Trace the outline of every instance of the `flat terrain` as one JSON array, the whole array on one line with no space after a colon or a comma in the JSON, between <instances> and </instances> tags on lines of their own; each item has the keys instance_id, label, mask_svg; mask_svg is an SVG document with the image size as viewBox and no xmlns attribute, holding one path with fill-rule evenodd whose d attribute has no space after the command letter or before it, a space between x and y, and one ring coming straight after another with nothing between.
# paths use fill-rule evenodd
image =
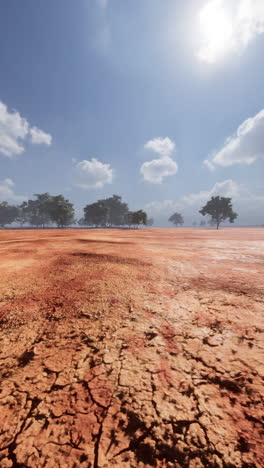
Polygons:
<instances>
[{"instance_id":1,"label":"flat terrain","mask_svg":"<svg viewBox=\"0 0 264 468\"><path fill-rule=\"evenodd\" d=\"M1 378L0 401L0 468L15 467L101 467L201 467L250 468L263 466L263 407L264 345L263 341L264 283L264 229L244 229L230 228L217 231L208 229L88 230L0 231L0 364Z\"/></svg>"}]
</instances>

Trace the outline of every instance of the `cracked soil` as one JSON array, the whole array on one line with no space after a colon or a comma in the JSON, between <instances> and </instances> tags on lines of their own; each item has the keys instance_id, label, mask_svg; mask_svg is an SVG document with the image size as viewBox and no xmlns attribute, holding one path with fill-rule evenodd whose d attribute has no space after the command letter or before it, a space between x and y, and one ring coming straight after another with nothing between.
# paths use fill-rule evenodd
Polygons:
<instances>
[{"instance_id":1,"label":"cracked soil","mask_svg":"<svg viewBox=\"0 0 264 468\"><path fill-rule=\"evenodd\" d=\"M0 467L85 467L90 468L121 467L203 467L250 468L263 466L263 387L264 365L263 347L264 273L264 230L231 228L218 231L194 229L2 231L0 235L1 262L0 269Z\"/></svg>"}]
</instances>

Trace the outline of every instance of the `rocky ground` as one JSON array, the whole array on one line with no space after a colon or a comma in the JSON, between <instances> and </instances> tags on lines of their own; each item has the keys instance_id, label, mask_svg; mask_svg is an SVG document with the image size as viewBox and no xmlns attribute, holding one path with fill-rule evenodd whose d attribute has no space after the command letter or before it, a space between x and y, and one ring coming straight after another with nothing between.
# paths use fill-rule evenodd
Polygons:
<instances>
[{"instance_id":1,"label":"rocky ground","mask_svg":"<svg viewBox=\"0 0 264 468\"><path fill-rule=\"evenodd\" d=\"M181 229L124 230L0 231L0 365L1 377L0 400L0 468L17 467L101 467L227 467L250 468L263 466L263 394L264 356L263 350L264 270L264 229L232 229L219 230Z\"/></svg>"}]
</instances>

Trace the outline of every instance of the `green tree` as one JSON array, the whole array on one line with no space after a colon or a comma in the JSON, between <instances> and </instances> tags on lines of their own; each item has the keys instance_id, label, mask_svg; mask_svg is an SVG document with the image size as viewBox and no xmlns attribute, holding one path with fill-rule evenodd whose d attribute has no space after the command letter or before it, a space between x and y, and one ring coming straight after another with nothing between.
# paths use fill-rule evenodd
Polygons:
<instances>
[{"instance_id":1,"label":"green tree","mask_svg":"<svg viewBox=\"0 0 264 468\"><path fill-rule=\"evenodd\" d=\"M111 226L121 226L127 224L127 221L128 207L127 203L122 202L122 197L118 195L113 195L113 196L107 199L102 200L98 200L108 209L107 216L107 223Z\"/></svg>"},{"instance_id":2,"label":"green tree","mask_svg":"<svg viewBox=\"0 0 264 468\"><path fill-rule=\"evenodd\" d=\"M137 226L141 224L142 225L146 225L147 223L147 213L142 210L137 210L139 211L132 212L132 224Z\"/></svg>"},{"instance_id":3,"label":"green tree","mask_svg":"<svg viewBox=\"0 0 264 468\"><path fill-rule=\"evenodd\" d=\"M103 200L98 201L98 202L88 205L84 208L84 220L85 224L89 225L102 226L106 226L108 217L108 211L109 211Z\"/></svg>"},{"instance_id":4,"label":"green tree","mask_svg":"<svg viewBox=\"0 0 264 468\"><path fill-rule=\"evenodd\" d=\"M179 225L183 225L184 224L184 220L183 216L179 213L176 212L167 220L177 226Z\"/></svg>"},{"instance_id":5,"label":"green tree","mask_svg":"<svg viewBox=\"0 0 264 468\"><path fill-rule=\"evenodd\" d=\"M62 228L69 225L74 224L74 209L73 204L68 201L70 200L65 199L63 195L59 195L57 196L51 196L48 203L47 208L48 214L51 221L57 224L58 227Z\"/></svg>"},{"instance_id":6,"label":"green tree","mask_svg":"<svg viewBox=\"0 0 264 468\"><path fill-rule=\"evenodd\" d=\"M125 224L129 226L130 228L133 223L133 213L132 211L128 211L125 217Z\"/></svg>"},{"instance_id":7,"label":"green tree","mask_svg":"<svg viewBox=\"0 0 264 468\"><path fill-rule=\"evenodd\" d=\"M219 228L220 223L228 219L231 224L238 216L238 214L234 212L232 207L231 198L225 197L215 196L217 197L211 197L211 201L210 199L203 208L199 211L203 216L208 215L210 216L210 222L215 225Z\"/></svg>"},{"instance_id":8,"label":"green tree","mask_svg":"<svg viewBox=\"0 0 264 468\"><path fill-rule=\"evenodd\" d=\"M23 204L23 215L28 222L32 225L38 227L43 227L43 228L51 222L50 214L49 210L52 197L47 193L42 194L34 194L35 200L29 200Z\"/></svg>"},{"instance_id":9,"label":"green tree","mask_svg":"<svg viewBox=\"0 0 264 468\"><path fill-rule=\"evenodd\" d=\"M8 224L10 224L15 221L18 215L18 209L16 206L10 205L5 201L1 203L0 204L0 226L3 227Z\"/></svg>"},{"instance_id":10,"label":"green tree","mask_svg":"<svg viewBox=\"0 0 264 468\"><path fill-rule=\"evenodd\" d=\"M24 201L22 204L17 207L18 211L18 214L16 219L20 224L20 225L22 228L24 224L28 222L28 213L27 209L28 205L28 202Z\"/></svg>"},{"instance_id":11,"label":"green tree","mask_svg":"<svg viewBox=\"0 0 264 468\"><path fill-rule=\"evenodd\" d=\"M55 223L61 228L70 225L74 223L74 206L62 195L53 196L48 193L44 193L42 194L34 194L35 199L24 202L18 207L18 220L22 226L27 222L34 226L43 228L51 223Z\"/></svg>"}]
</instances>

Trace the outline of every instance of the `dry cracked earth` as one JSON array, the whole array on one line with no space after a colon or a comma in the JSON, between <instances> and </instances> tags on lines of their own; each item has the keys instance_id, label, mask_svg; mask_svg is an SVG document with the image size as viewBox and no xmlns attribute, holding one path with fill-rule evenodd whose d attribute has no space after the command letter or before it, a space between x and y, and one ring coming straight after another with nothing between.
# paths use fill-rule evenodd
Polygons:
<instances>
[{"instance_id":1,"label":"dry cracked earth","mask_svg":"<svg viewBox=\"0 0 264 468\"><path fill-rule=\"evenodd\" d=\"M250 468L263 466L263 390L264 230L231 228L215 231L210 229L88 230L2 231L0 235L1 262L0 269L0 468L19 467L85 467L89 468L122 467L203 467Z\"/></svg>"}]
</instances>

